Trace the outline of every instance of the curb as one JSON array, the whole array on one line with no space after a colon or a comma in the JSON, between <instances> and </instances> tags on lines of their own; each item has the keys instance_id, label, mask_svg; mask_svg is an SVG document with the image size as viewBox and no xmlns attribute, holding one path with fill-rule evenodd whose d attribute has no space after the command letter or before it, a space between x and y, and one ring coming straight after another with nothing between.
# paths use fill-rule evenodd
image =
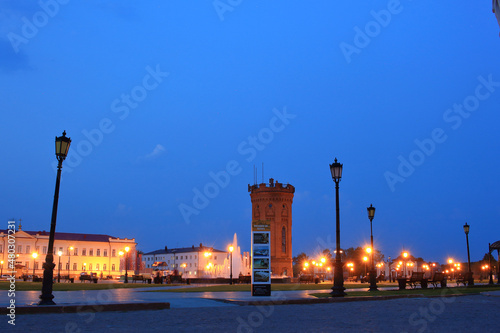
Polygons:
<instances>
[{"instance_id":1,"label":"curb","mask_svg":"<svg viewBox=\"0 0 500 333\"><path fill-rule=\"evenodd\" d=\"M156 303L119 303L107 304L85 305L50 305L40 306L36 305L15 307L15 314L35 314L58 313L76 313L91 312L114 311L131 311L154 310L170 309L170 303L166 302L158 302ZM0 315L6 315L10 314L10 309L3 307L0 310Z\"/></svg>"},{"instance_id":2,"label":"curb","mask_svg":"<svg viewBox=\"0 0 500 333\"><path fill-rule=\"evenodd\" d=\"M254 301L244 301L224 299L212 299L212 300L235 305L246 306L250 305L254 306L265 305L297 305L337 303L367 301L378 301L409 298L425 298L448 297L470 296L475 295L480 295L480 293L473 293L469 294L458 294L438 295L426 296L422 294L393 295L381 296L357 296L341 298L331 297L332 298L324 297L326 298L304 299L278 300Z\"/></svg>"},{"instance_id":3,"label":"curb","mask_svg":"<svg viewBox=\"0 0 500 333\"><path fill-rule=\"evenodd\" d=\"M346 302L367 301L387 300L405 298L422 298L426 296L419 294L414 294L412 295L400 295L378 296L359 296L340 298L333 297L329 298L299 299L284 300L254 301L245 301L222 299L211 299L220 302L244 306L247 305L287 305L310 304L340 303Z\"/></svg>"}]
</instances>

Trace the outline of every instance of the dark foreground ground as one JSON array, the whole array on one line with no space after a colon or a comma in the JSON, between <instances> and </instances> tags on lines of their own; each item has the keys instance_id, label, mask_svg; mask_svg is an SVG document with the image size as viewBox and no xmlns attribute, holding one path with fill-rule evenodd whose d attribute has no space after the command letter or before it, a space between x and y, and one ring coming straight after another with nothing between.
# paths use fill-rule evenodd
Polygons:
<instances>
[{"instance_id":1,"label":"dark foreground ground","mask_svg":"<svg viewBox=\"0 0 500 333\"><path fill-rule=\"evenodd\" d=\"M346 332L500 332L500 296L493 294L488 294L456 297L401 299L378 301L304 305L222 306L191 308L174 308L167 310L62 314L28 315L17 315L14 327L7 323L8 317L4 315L0 327L0 331L25 332L148 332L156 331L167 332Z\"/></svg>"}]
</instances>

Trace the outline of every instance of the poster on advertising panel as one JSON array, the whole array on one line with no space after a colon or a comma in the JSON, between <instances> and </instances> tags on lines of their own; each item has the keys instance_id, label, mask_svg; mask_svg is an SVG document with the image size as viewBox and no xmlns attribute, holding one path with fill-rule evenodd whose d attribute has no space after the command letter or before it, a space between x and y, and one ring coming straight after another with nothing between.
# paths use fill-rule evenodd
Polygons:
<instances>
[{"instance_id":1,"label":"poster on advertising panel","mask_svg":"<svg viewBox=\"0 0 500 333\"><path fill-rule=\"evenodd\" d=\"M270 221L266 220L258 220L252 222L251 247L252 245L251 253L252 275L251 279L252 283L252 296L271 296L271 266L270 247L271 231Z\"/></svg>"}]
</instances>

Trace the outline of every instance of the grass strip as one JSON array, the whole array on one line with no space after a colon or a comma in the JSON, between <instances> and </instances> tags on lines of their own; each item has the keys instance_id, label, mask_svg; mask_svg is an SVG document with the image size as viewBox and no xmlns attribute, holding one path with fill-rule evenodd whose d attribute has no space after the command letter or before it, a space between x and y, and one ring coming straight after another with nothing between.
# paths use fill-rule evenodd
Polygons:
<instances>
[{"instance_id":1,"label":"grass strip","mask_svg":"<svg viewBox=\"0 0 500 333\"><path fill-rule=\"evenodd\" d=\"M348 295L345 297L376 296L384 296L407 295L422 295L426 297L433 296L447 296L460 295L475 294L483 292L494 291L500 291L500 286L475 286L473 287L463 287L441 288L433 288L423 289L419 288L415 289L395 290L383 291L360 291L348 292ZM311 295L320 298L331 297L330 293L313 293L309 295Z\"/></svg>"},{"instance_id":2,"label":"grass strip","mask_svg":"<svg viewBox=\"0 0 500 333\"><path fill-rule=\"evenodd\" d=\"M53 283L53 291L68 291L91 290L121 289L145 288L158 287L163 287L167 288L173 286L178 286L178 284L165 285L157 284L127 283L129 284L117 283L84 283L77 282L73 283ZM16 281L15 286L15 291L41 291L42 287L42 282L32 282ZM0 290L10 290L10 282L0 281Z\"/></svg>"}]
</instances>

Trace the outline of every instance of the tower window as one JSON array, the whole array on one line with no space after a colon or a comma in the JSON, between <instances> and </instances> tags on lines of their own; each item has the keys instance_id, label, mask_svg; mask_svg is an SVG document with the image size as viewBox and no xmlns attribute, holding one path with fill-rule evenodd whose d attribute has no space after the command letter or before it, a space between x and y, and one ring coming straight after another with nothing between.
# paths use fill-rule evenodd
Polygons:
<instances>
[{"instance_id":1,"label":"tower window","mask_svg":"<svg viewBox=\"0 0 500 333\"><path fill-rule=\"evenodd\" d=\"M285 253L286 253L286 230L284 226L282 228L282 252Z\"/></svg>"}]
</instances>

